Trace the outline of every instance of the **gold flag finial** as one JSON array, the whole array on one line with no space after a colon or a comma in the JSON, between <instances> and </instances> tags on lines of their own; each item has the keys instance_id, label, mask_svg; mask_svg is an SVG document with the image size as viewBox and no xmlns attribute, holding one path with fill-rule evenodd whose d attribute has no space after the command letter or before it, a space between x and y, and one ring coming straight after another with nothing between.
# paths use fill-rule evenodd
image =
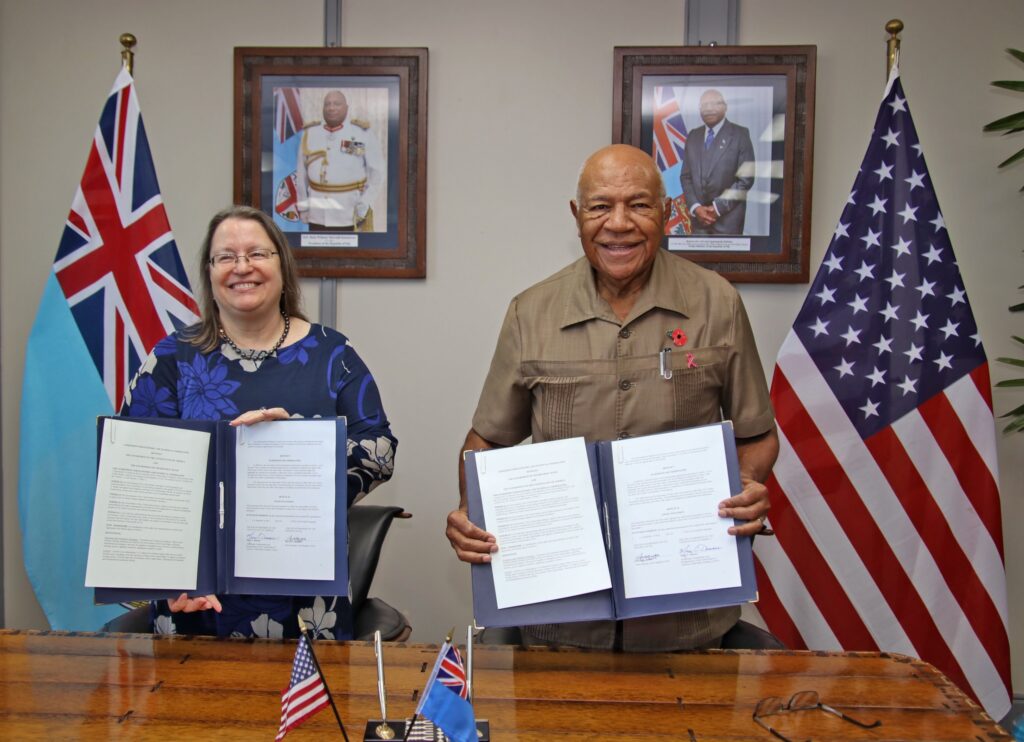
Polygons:
<instances>
[{"instance_id":1,"label":"gold flag finial","mask_svg":"<svg viewBox=\"0 0 1024 742\"><path fill-rule=\"evenodd\" d=\"M121 52L122 64L127 70L129 74L133 74L133 69L134 55L133 48L137 42L136 37L130 33L123 33L119 38L121 44L123 48Z\"/></svg>"},{"instance_id":2,"label":"gold flag finial","mask_svg":"<svg viewBox=\"0 0 1024 742\"><path fill-rule=\"evenodd\" d=\"M899 53L901 41L898 35L904 28L903 22L899 19L892 19L885 24L885 30L891 35L887 42L887 57L886 76L888 77L894 65L897 61Z\"/></svg>"}]
</instances>

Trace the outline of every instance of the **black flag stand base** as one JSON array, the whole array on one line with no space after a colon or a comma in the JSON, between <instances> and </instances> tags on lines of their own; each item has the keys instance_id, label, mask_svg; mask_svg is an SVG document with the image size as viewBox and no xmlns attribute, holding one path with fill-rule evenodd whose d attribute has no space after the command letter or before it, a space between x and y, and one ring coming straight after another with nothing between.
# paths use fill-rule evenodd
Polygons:
<instances>
[{"instance_id":1,"label":"black flag stand base","mask_svg":"<svg viewBox=\"0 0 1024 742\"><path fill-rule=\"evenodd\" d=\"M406 728L410 720L397 721L389 719L385 722L371 719L367 721L364 736L364 742L384 742L394 740L402 740L405 736ZM413 729L409 732L408 741L413 742L447 742L447 738L441 730L428 720L421 717L416 719ZM490 742L489 720L478 720L476 724L478 742Z\"/></svg>"}]
</instances>

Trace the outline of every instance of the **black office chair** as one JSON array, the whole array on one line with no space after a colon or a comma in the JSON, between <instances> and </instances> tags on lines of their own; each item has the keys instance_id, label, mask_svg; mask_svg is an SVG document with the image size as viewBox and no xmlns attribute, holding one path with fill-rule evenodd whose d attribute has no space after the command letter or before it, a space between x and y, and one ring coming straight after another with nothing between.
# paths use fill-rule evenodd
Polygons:
<instances>
[{"instance_id":1,"label":"black office chair","mask_svg":"<svg viewBox=\"0 0 1024 742\"><path fill-rule=\"evenodd\" d=\"M372 640L375 630L380 630L383 641L404 641L411 633L411 626L402 613L379 598L368 598L369 589L378 564L384 540L394 519L413 517L399 506L355 505L349 509L349 570L353 623L353 638L357 640ZM128 611L108 622L100 629L104 632L151 633L150 608L148 604Z\"/></svg>"},{"instance_id":2,"label":"black office chair","mask_svg":"<svg viewBox=\"0 0 1024 742\"><path fill-rule=\"evenodd\" d=\"M353 637L357 640L373 640L374 630L379 630L384 641L404 641L411 633L411 626L401 612L379 598L369 598L368 593L379 559L385 537L394 519L413 517L399 506L355 505L349 509L349 563L353 624Z\"/></svg>"},{"instance_id":3,"label":"black office chair","mask_svg":"<svg viewBox=\"0 0 1024 742\"><path fill-rule=\"evenodd\" d=\"M768 631L746 621L740 620L722 637L722 649L786 649L785 645L776 637Z\"/></svg>"}]
</instances>

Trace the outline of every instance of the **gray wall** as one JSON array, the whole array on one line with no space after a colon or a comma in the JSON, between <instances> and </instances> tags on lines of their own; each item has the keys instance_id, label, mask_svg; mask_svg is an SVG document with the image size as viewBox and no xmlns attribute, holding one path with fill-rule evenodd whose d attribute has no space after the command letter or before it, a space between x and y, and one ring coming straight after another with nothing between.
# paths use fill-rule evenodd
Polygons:
<instances>
[{"instance_id":1,"label":"gray wall","mask_svg":"<svg viewBox=\"0 0 1024 742\"><path fill-rule=\"evenodd\" d=\"M453 557L442 533L444 516L456 501L456 455L472 413L508 297L580 254L568 208L580 160L611 138L612 46L681 44L685 11L681 0L521 0L346 0L342 44L349 46L424 46L430 49L428 220L428 279L421 281L342 280L338 292L339 322L376 374L400 444L396 478L373 499L405 505L416 517L393 528L374 591L410 613L416 641L436 641L448 627L470 619L467 572ZM24 575L16 505L18 426L24 345L87 152L88 141L119 64L117 36L127 30L140 37L136 71L140 99L167 208L183 257L191 267L207 216L232 199L232 46L323 44L323 0L180 0L176 2L0 0L0 263L5 621L9 627L46 627ZM766 0L741 4L740 44L818 44L812 266L819 264L860 162L884 86L884 22L895 15L905 20L903 80L989 357L1021 354L1009 338L1021 325L1006 310L1024 279L1020 240L1022 169L1000 174L994 167L1014 146L980 131L981 124L1022 107L1022 98L990 89L992 79L1024 77L1002 48L1021 45L1024 4L982 0L967 8L956 0L825 3L808 0ZM808 287L747 285L742 287L767 371ZM1015 686L1024 688L1024 541L1006 539ZM999 440L1005 523L1023 522L1024 436ZM997 410L1021 404L1021 395L995 390ZM318 284L305 284L307 306L316 311ZM1012 374L993 362L996 380Z\"/></svg>"}]
</instances>

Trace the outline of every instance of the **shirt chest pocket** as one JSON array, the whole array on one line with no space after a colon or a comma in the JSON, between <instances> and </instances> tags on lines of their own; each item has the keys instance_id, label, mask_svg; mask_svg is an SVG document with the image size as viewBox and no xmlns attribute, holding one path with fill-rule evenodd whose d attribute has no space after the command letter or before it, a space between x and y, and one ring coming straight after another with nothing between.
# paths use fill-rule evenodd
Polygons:
<instances>
[{"instance_id":1,"label":"shirt chest pocket","mask_svg":"<svg viewBox=\"0 0 1024 742\"><path fill-rule=\"evenodd\" d=\"M611 411L602 409L602 390L615 388L615 362L596 361L560 361L532 362L524 365L524 379L532 397L531 427L534 432L534 441L563 439L578 436L594 437L595 420L603 419Z\"/></svg>"},{"instance_id":2,"label":"shirt chest pocket","mask_svg":"<svg viewBox=\"0 0 1024 742\"><path fill-rule=\"evenodd\" d=\"M691 351L675 351L670 354L672 361L673 415L676 428L684 428L716 422L721 419L721 403L726 374L727 348L720 347L698 348Z\"/></svg>"}]
</instances>

